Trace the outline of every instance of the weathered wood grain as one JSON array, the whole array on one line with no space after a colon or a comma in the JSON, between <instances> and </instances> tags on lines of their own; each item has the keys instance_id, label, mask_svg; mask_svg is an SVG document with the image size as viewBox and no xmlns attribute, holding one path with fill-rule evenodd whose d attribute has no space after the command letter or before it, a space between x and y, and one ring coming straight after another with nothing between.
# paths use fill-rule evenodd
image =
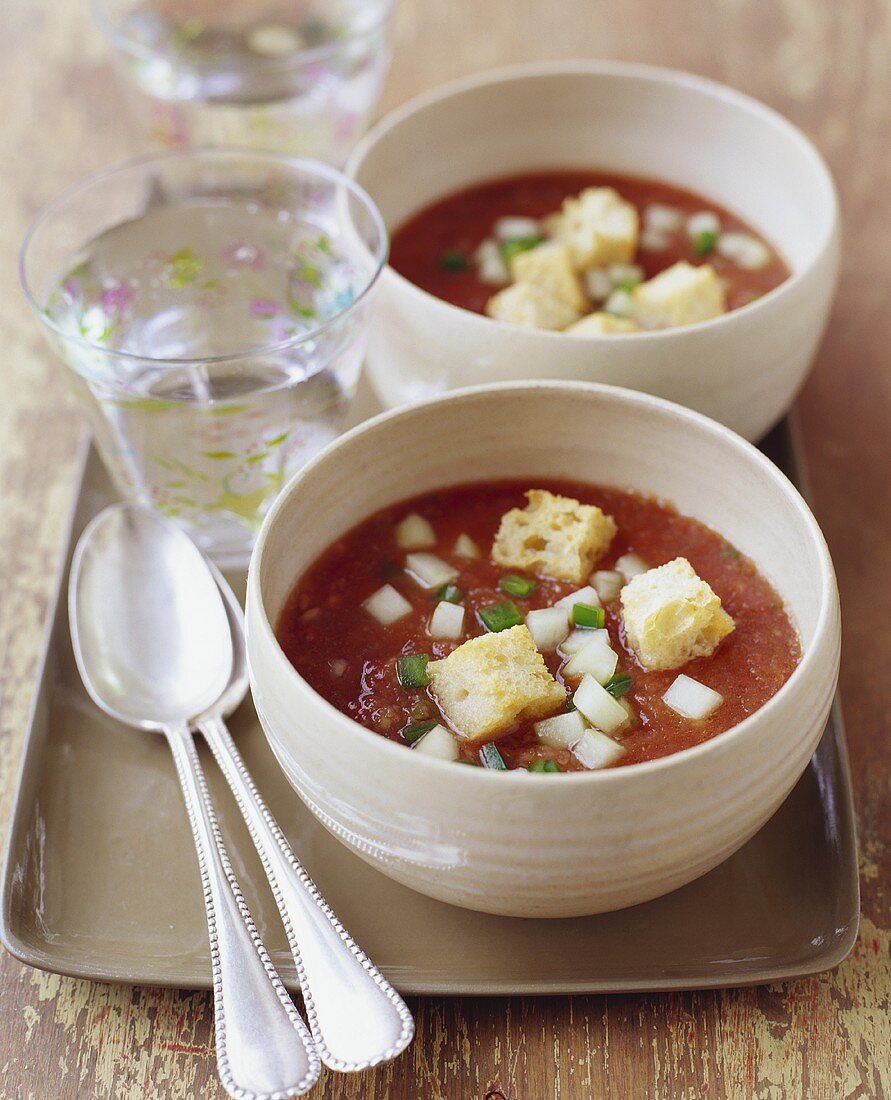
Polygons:
<instances>
[{"instance_id":1,"label":"weathered wood grain","mask_svg":"<svg viewBox=\"0 0 891 1100\"><path fill-rule=\"evenodd\" d=\"M511 61L584 56L627 58L685 67L726 81L767 100L800 124L823 148L838 179L847 226L842 286L825 344L801 402L817 511L836 561L843 596L845 639L842 685L856 788L862 853L863 927L857 950L836 973L787 985L740 991L662 996L414 1001L419 1038L397 1065L356 1079L326 1075L315 1094L338 1100L470 1100L500 1093L509 1100L607 1098L754 1097L765 1100L891 1097L891 875L889 763L891 623L891 470L891 312L886 301L891 271L887 233L891 212L891 11L881 0L714 0L679 0L659 5L647 0L566 0L548 5L532 0L401 0L395 63L383 107L449 78ZM13 260L24 228L41 203L82 174L140 147L140 138L121 111L106 55L80 0L4 0L0 10L3 122L0 188L0 329L5 337L0 408L0 573L4 601L0 627L0 821L6 821L40 643L42 622L65 521L79 426L16 286ZM30 972L4 955L0 960L0 1100L100 1098L215 1098L222 1095L214 1077L209 996L105 986Z\"/></svg>"}]
</instances>

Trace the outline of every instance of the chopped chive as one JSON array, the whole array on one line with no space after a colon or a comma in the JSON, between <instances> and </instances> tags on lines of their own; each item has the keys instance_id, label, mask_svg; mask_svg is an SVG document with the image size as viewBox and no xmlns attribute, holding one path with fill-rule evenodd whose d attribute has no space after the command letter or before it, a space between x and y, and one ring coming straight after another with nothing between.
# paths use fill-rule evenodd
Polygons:
<instances>
[{"instance_id":1,"label":"chopped chive","mask_svg":"<svg viewBox=\"0 0 891 1100\"><path fill-rule=\"evenodd\" d=\"M409 689L418 689L428 686L430 680L427 671L427 665L430 659L427 654L413 654L397 658L397 676L400 686Z\"/></svg>"},{"instance_id":2,"label":"chopped chive","mask_svg":"<svg viewBox=\"0 0 891 1100\"><path fill-rule=\"evenodd\" d=\"M485 768L496 770L506 770L505 762L494 742L483 745L479 752L479 757L482 764Z\"/></svg>"},{"instance_id":3,"label":"chopped chive","mask_svg":"<svg viewBox=\"0 0 891 1100\"><path fill-rule=\"evenodd\" d=\"M499 632L520 625L524 622L522 614L513 602L508 600L482 609L478 613L483 625L491 632Z\"/></svg>"},{"instance_id":4,"label":"chopped chive","mask_svg":"<svg viewBox=\"0 0 891 1100\"><path fill-rule=\"evenodd\" d=\"M432 729L438 724L436 720L429 720L406 725L400 732L403 739L409 745L413 744Z\"/></svg>"},{"instance_id":5,"label":"chopped chive","mask_svg":"<svg viewBox=\"0 0 891 1100\"><path fill-rule=\"evenodd\" d=\"M626 672L618 672L604 685L606 691L615 698L620 698L627 694L631 689L633 685L633 679L630 673Z\"/></svg>"},{"instance_id":6,"label":"chopped chive","mask_svg":"<svg viewBox=\"0 0 891 1100\"><path fill-rule=\"evenodd\" d=\"M516 574L509 574L499 579L499 586L501 590L508 594L521 598L527 597L536 589L536 583L530 579Z\"/></svg>"},{"instance_id":7,"label":"chopped chive","mask_svg":"<svg viewBox=\"0 0 891 1100\"><path fill-rule=\"evenodd\" d=\"M500 243L500 253L502 258L505 263L509 263L513 257L523 252L533 249L543 242L544 237L538 235L534 236L510 238Z\"/></svg>"},{"instance_id":8,"label":"chopped chive","mask_svg":"<svg viewBox=\"0 0 891 1100\"><path fill-rule=\"evenodd\" d=\"M466 257L456 250L448 250L441 256L439 265L442 270L454 272L461 272L469 270L470 264Z\"/></svg>"},{"instance_id":9,"label":"chopped chive","mask_svg":"<svg viewBox=\"0 0 891 1100\"><path fill-rule=\"evenodd\" d=\"M572 611L572 622L574 626L589 629L600 629L604 627L605 621L605 609L582 603L574 603Z\"/></svg>"},{"instance_id":10,"label":"chopped chive","mask_svg":"<svg viewBox=\"0 0 891 1100\"><path fill-rule=\"evenodd\" d=\"M634 288L640 284L641 280L636 278L632 279L627 279L618 283L618 288L629 294Z\"/></svg>"},{"instance_id":11,"label":"chopped chive","mask_svg":"<svg viewBox=\"0 0 891 1100\"><path fill-rule=\"evenodd\" d=\"M693 250L696 255L703 256L709 254L715 246L719 234L713 230L705 230L694 236L692 244Z\"/></svg>"},{"instance_id":12,"label":"chopped chive","mask_svg":"<svg viewBox=\"0 0 891 1100\"><path fill-rule=\"evenodd\" d=\"M537 759L528 768L528 772L545 773L559 773L561 770L557 762L551 759Z\"/></svg>"},{"instance_id":13,"label":"chopped chive","mask_svg":"<svg viewBox=\"0 0 891 1100\"><path fill-rule=\"evenodd\" d=\"M444 601L455 604L459 604L463 598L463 594L460 588L451 583L445 583L435 594L435 599L440 602Z\"/></svg>"}]
</instances>

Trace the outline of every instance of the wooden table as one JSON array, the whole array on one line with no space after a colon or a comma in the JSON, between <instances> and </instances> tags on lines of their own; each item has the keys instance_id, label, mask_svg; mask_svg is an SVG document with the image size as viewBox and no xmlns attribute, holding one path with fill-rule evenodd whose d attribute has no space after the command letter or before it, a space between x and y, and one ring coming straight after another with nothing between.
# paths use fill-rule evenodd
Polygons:
<instances>
[{"instance_id":1,"label":"wooden table","mask_svg":"<svg viewBox=\"0 0 891 1100\"><path fill-rule=\"evenodd\" d=\"M800 982L748 990L670 995L519 999L414 1000L418 1039L396 1065L354 1080L325 1074L314 1095L358 1100L612 1098L756 1097L762 1100L891 1096L891 929L889 864L891 668L891 312L891 9L877 0L673 0L669 5L647 0L402 0L384 110L444 80L508 62L549 58L602 57L642 60L689 69L722 80L764 99L801 125L825 153L839 183L846 227L842 287L824 346L801 401L816 511L836 560L842 592L845 636L842 686L857 795L863 898L862 936L854 953L836 972ZM17 286L13 260L25 227L42 203L74 180L139 148L140 137L122 112L106 53L79 0L3 0L0 13L3 120L0 304L5 349L0 417L0 572L4 592L0 637L0 822L7 819L49 593L63 535L80 425ZM30 971L4 955L0 960L0 1100L89 1097L217 1098L209 995L99 985Z\"/></svg>"}]
</instances>

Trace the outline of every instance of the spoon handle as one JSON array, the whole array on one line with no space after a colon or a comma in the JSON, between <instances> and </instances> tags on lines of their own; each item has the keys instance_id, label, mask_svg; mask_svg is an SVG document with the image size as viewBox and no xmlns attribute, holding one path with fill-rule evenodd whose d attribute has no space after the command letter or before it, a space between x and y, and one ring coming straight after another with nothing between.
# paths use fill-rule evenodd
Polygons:
<instances>
[{"instance_id":1,"label":"spoon handle","mask_svg":"<svg viewBox=\"0 0 891 1100\"><path fill-rule=\"evenodd\" d=\"M216 1048L219 1076L228 1094L241 1100L275 1100L302 1095L317 1081L321 1063L309 1033L279 978L256 929L233 872L216 819L192 736L187 727L169 726L164 728L174 757L199 858L210 940L213 975Z\"/></svg>"},{"instance_id":2,"label":"spoon handle","mask_svg":"<svg viewBox=\"0 0 891 1100\"><path fill-rule=\"evenodd\" d=\"M260 855L286 930L304 999L308 1021L323 1063L339 1071L361 1070L395 1057L411 1042L415 1024L406 1005L341 924L295 855L260 795L222 719L214 716L198 723L232 789Z\"/></svg>"}]
</instances>

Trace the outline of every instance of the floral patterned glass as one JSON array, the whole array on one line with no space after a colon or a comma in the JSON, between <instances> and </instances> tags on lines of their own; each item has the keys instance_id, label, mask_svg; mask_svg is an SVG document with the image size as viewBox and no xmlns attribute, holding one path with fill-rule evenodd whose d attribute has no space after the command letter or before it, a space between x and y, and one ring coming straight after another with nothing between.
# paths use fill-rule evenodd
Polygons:
<instances>
[{"instance_id":1,"label":"floral patterned glass","mask_svg":"<svg viewBox=\"0 0 891 1100\"><path fill-rule=\"evenodd\" d=\"M181 520L201 546L225 566L245 563L259 523L286 477L338 434L356 388L364 347L369 292L385 260L387 234L369 196L335 170L317 163L258 153L210 150L148 156L96 176L62 195L39 216L22 247L22 285L65 364L76 395L90 419L101 454L122 494Z\"/></svg>"},{"instance_id":2,"label":"floral patterned glass","mask_svg":"<svg viewBox=\"0 0 891 1100\"><path fill-rule=\"evenodd\" d=\"M314 157L341 166L366 125L377 102L390 59L389 37L394 0L209 0L93 0L97 20L111 44L140 119L156 140L168 146L222 146L261 149Z\"/></svg>"}]
</instances>

